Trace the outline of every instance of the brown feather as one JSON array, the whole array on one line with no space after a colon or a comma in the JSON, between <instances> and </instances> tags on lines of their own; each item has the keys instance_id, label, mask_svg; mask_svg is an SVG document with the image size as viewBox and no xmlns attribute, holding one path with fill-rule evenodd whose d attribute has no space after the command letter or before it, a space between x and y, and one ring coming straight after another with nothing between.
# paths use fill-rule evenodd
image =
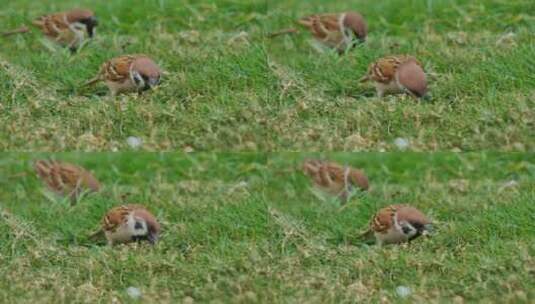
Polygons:
<instances>
[{"instance_id":1,"label":"brown feather","mask_svg":"<svg viewBox=\"0 0 535 304\"><path fill-rule=\"evenodd\" d=\"M344 202L348 199L349 193L353 187L359 188L361 190L367 190L369 187L368 179L365 175L363 171L346 166L342 166L336 163L313 159L307 160L303 163L303 172L312 179L314 185L324 191L332 195L336 195Z\"/></svg>"},{"instance_id":2,"label":"brown feather","mask_svg":"<svg viewBox=\"0 0 535 304\"><path fill-rule=\"evenodd\" d=\"M102 221L102 226L104 231L115 231L117 227L125 223L126 221L126 217L135 207L132 205L120 205L122 206L115 207L108 211L104 217Z\"/></svg>"},{"instance_id":3,"label":"brown feather","mask_svg":"<svg viewBox=\"0 0 535 304\"><path fill-rule=\"evenodd\" d=\"M398 220L403 220L408 222L412 224L412 223L416 223L422 225L423 225L431 224L431 221L419 210L411 206L405 205L398 205L397 208L397 212Z\"/></svg>"},{"instance_id":4,"label":"brown feather","mask_svg":"<svg viewBox=\"0 0 535 304\"><path fill-rule=\"evenodd\" d=\"M396 71L399 65L409 59L404 55L399 55L397 56L389 56L381 58L377 60L369 65L367 75L365 76L368 79L378 82L384 83L388 83L394 79Z\"/></svg>"},{"instance_id":5,"label":"brown feather","mask_svg":"<svg viewBox=\"0 0 535 304\"><path fill-rule=\"evenodd\" d=\"M153 60L148 57L144 55L138 55L132 63L132 70L136 70L137 71L142 75L146 76L150 78L157 78L161 74L161 70L160 69Z\"/></svg>"},{"instance_id":6,"label":"brown feather","mask_svg":"<svg viewBox=\"0 0 535 304\"><path fill-rule=\"evenodd\" d=\"M358 13L354 12L347 12L343 22L345 26L351 29L359 40L363 41L366 40L368 30L367 25L362 15Z\"/></svg>"},{"instance_id":7,"label":"brown feather","mask_svg":"<svg viewBox=\"0 0 535 304\"><path fill-rule=\"evenodd\" d=\"M102 219L102 229L110 245L117 243L125 243L135 241L134 236L142 237L146 237L148 241L153 244L157 241L161 228L161 227L157 220L144 206L137 204L127 204L111 208ZM130 217L133 217L137 222L139 218L145 222L147 229L146 235L135 235L131 227L129 228L127 224Z\"/></svg>"},{"instance_id":8,"label":"brown feather","mask_svg":"<svg viewBox=\"0 0 535 304\"><path fill-rule=\"evenodd\" d=\"M66 15L67 21L72 23L75 22L79 22L96 16L95 15L92 10L82 9L74 9L63 13Z\"/></svg>"},{"instance_id":9,"label":"brown feather","mask_svg":"<svg viewBox=\"0 0 535 304\"><path fill-rule=\"evenodd\" d=\"M25 26L20 27L20 28L8 31L2 33L1 36L5 37L17 34L25 33L29 32L29 28L26 26Z\"/></svg>"},{"instance_id":10,"label":"brown feather","mask_svg":"<svg viewBox=\"0 0 535 304\"><path fill-rule=\"evenodd\" d=\"M143 207L144 208L139 208L134 209L134 215L142 218L146 221L148 228L149 232L158 234L160 232L161 228L160 224L158 222L154 216L147 210Z\"/></svg>"},{"instance_id":11,"label":"brown feather","mask_svg":"<svg viewBox=\"0 0 535 304\"><path fill-rule=\"evenodd\" d=\"M70 197L74 202L81 193L85 190L93 192L98 192L101 186L97 179L88 171L81 167L65 162L53 161L39 160L34 163L34 168L37 174L43 182L47 185L49 189L59 194Z\"/></svg>"}]
</instances>

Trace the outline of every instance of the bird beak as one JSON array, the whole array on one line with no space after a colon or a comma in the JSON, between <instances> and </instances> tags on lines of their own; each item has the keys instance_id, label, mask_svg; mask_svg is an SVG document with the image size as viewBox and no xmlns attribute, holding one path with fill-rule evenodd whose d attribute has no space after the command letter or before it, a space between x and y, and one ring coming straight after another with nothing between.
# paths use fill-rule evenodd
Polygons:
<instances>
[{"instance_id":1,"label":"bird beak","mask_svg":"<svg viewBox=\"0 0 535 304\"><path fill-rule=\"evenodd\" d=\"M158 77L156 78L150 78L149 80L149 84L152 88L153 87L159 84L160 80L160 78Z\"/></svg>"},{"instance_id":2,"label":"bird beak","mask_svg":"<svg viewBox=\"0 0 535 304\"><path fill-rule=\"evenodd\" d=\"M158 240L158 235L154 233L149 233L147 238L149 242L151 245L155 245L155 244Z\"/></svg>"},{"instance_id":3,"label":"bird beak","mask_svg":"<svg viewBox=\"0 0 535 304\"><path fill-rule=\"evenodd\" d=\"M433 225L431 224L426 224L428 225L424 225L424 229L422 233L422 236L432 236L432 235L434 231Z\"/></svg>"}]
</instances>

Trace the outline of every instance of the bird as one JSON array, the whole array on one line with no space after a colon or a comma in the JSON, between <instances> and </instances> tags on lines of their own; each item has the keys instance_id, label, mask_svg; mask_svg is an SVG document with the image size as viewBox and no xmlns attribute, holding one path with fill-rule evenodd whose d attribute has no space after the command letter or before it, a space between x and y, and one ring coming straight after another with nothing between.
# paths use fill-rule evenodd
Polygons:
<instances>
[{"instance_id":1,"label":"bird","mask_svg":"<svg viewBox=\"0 0 535 304\"><path fill-rule=\"evenodd\" d=\"M95 233L92 237L103 233L107 239L108 245L112 246L118 244L146 241L153 245L158 241L161 227L156 218L144 206L137 204L126 204L112 208L106 213L101 222L101 230Z\"/></svg>"},{"instance_id":2,"label":"bird","mask_svg":"<svg viewBox=\"0 0 535 304\"><path fill-rule=\"evenodd\" d=\"M133 55L125 55L113 58L107 61L102 64L98 73L94 78L88 81L85 85L91 85L101 81L105 82L113 97L120 93L131 92L141 92L152 88L159 84L162 73L159 66L150 58L147 55L139 54Z\"/></svg>"},{"instance_id":3,"label":"bird","mask_svg":"<svg viewBox=\"0 0 535 304\"><path fill-rule=\"evenodd\" d=\"M361 43L366 40L368 30L366 22L361 14L357 12L345 12L341 13L331 13L311 15L299 19L298 23L306 28L320 44L328 48L336 50L339 54L343 54L349 49L354 48L359 42Z\"/></svg>"},{"instance_id":4,"label":"bird","mask_svg":"<svg viewBox=\"0 0 535 304\"><path fill-rule=\"evenodd\" d=\"M86 34L88 38L94 37L96 25L98 27L98 21L93 11L86 9L73 9L68 11L55 13L42 16L32 21L32 24L40 30L44 36L62 46L68 47L73 54L86 39ZM2 36L9 36L15 34L29 32L29 28L25 26L18 29L2 33Z\"/></svg>"},{"instance_id":5,"label":"bird","mask_svg":"<svg viewBox=\"0 0 535 304\"><path fill-rule=\"evenodd\" d=\"M424 97L427 93L427 81L426 74L421 63L415 57L408 55L394 55L381 58L369 65L367 72L360 80L361 83L372 81L374 84L378 95L381 99L385 94L391 94L406 93L415 98L419 98Z\"/></svg>"},{"instance_id":6,"label":"bird","mask_svg":"<svg viewBox=\"0 0 535 304\"><path fill-rule=\"evenodd\" d=\"M101 184L88 170L70 163L57 161L58 160L38 160L34 162L34 168L38 176L46 185L50 190L61 196L69 197L71 200L71 204L75 204L84 192L98 192L101 188Z\"/></svg>"},{"instance_id":7,"label":"bird","mask_svg":"<svg viewBox=\"0 0 535 304\"><path fill-rule=\"evenodd\" d=\"M371 236L375 236L376 241L379 246L387 244L396 244L410 242L418 237L422 235L429 235L433 230L432 222L418 209L406 204L396 204L387 206L381 209L375 214L370 222L369 227L361 236L367 238Z\"/></svg>"},{"instance_id":8,"label":"bird","mask_svg":"<svg viewBox=\"0 0 535 304\"><path fill-rule=\"evenodd\" d=\"M328 194L337 197L344 205L349 199L351 194L355 189L359 189L365 191L369 189L369 182L367 177L362 170L357 169L346 166L342 166L336 163L314 159L304 160L303 167L304 174L311 178L315 187Z\"/></svg>"}]
</instances>

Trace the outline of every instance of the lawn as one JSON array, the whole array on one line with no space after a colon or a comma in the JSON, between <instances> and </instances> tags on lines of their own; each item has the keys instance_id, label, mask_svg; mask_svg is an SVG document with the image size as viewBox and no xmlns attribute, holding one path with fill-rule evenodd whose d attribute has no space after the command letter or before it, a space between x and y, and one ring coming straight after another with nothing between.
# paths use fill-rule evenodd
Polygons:
<instances>
[{"instance_id":1,"label":"lawn","mask_svg":"<svg viewBox=\"0 0 535 304\"><path fill-rule=\"evenodd\" d=\"M134 2L126 0L92 1L76 1L77 5L92 8L100 20L96 38L75 55L47 49L38 32L0 39L0 149L52 151L75 150L92 151L131 150L126 138L133 136L142 140L141 150L230 151L312 151L397 150L396 138L409 143L407 150L422 151L448 150L459 151L497 150L502 151L527 151L535 149L535 61L535 17L529 15L535 8L534 1L482 0L478 1L414 0L294 1L268 0L241 1L235 0L199 1L141 0ZM295 25L294 20L303 14L357 9L366 17L370 30L368 42L346 56L318 52L309 46L310 36L305 33L268 39L266 34ZM407 52L419 58L429 74L431 93L430 101L418 103L401 95L377 99L372 88L358 85L358 80L370 62L381 56ZM144 53L153 57L166 71L162 85L156 90L140 96L134 94L111 98L104 87L84 88L80 85L95 75L102 61L126 53ZM4 2L0 14L4 29L15 28L42 14L72 8L73 0L41 1L20 0Z\"/></svg>"},{"instance_id":2,"label":"lawn","mask_svg":"<svg viewBox=\"0 0 535 304\"><path fill-rule=\"evenodd\" d=\"M142 303L257 303L424 302L459 303L470 302L527 303L535 300L535 230L533 224L535 212L535 159L534 155L483 153L461 154L370 153L364 154L325 153L320 155L287 153L273 154L153 154L125 153L0 154L0 303L134 303L126 291L131 287L140 291ZM96 229L103 214L107 209L120 203L122 193L130 192L129 202L144 203L164 225L161 240L154 248L146 244L109 247L88 241L87 236ZM434 237L418 239L409 246L391 246L379 247L362 243L357 237L376 209L388 204L406 202L421 209L434 220L436 231ZM347 205L341 206L335 201L321 200L311 191L309 182L300 171L301 160L311 156L322 157L364 169L371 181L371 191L354 197ZM67 160L89 168L105 186L102 192L87 197L73 207L48 195L32 170L31 161L44 157ZM401 297L396 290L405 290L406 298Z\"/></svg>"},{"instance_id":3,"label":"lawn","mask_svg":"<svg viewBox=\"0 0 535 304\"><path fill-rule=\"evenodd\" d=\"M246 149L252 133L260 138L266 134L263 126L242 121L242 112L252 106L266 103L266 56L264 48L261 22L265 17L266 5L264 1L170 1L136 0L114 0L110 1L76 1L77 5L94 9L100 22L95 39L74 56L65 51L52 52L45 47L38 32L0 40L0 149L37 150L43 151L128 149L126 138L133 136L143 139L143 148L149 150L207 150ZM119 55L131 53L144 53L152 57L165 71L163 84L156 91L139 97L136 93L112 99L103 85L92 88L82 88L82 84L95 75L103 61ZM16 28L42 14L72 8L74 1L42 1L23 0L4 2L0 14L4 28Z\"/></svg>"},{"instance_id":4,"label":"lawn","mask_svg":"<svg viewBox=\"0 0 535 304\"><path fill-rule=\"evenodd\" d=\"M535 47L535 17L528 13L535 10L535 2L528 0L455 0L415 0L293 1L273 0L268 11L266 31L271 32L296 25L293 21L300 17L319 12L360 11L368 21L369 31L368 41L347 56L340 57L333 53L319 53L309 45L310 37L307 33L277 37L268 42L271 95L270 100L278 102L277 136L282 146L300 150L389 150L396 150L395 139L402 138L410 143L409 149L423 151L438 150L469 151L490 149L504 151L533 150L535 143ZM429 101L416 103L410 98L399 96L378 99L372 87L359 85L358 80L366 71L369 64L378 58L393 54L411 54L422 62L428 74L431 97Z\"/></svg>"}]
</instances>

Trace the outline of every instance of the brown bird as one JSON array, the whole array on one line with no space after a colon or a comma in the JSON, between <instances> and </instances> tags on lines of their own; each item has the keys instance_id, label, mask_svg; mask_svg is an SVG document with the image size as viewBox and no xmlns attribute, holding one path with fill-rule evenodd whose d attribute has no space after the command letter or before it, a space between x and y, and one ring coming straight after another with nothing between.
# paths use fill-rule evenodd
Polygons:
<instances>
[{"instance_id":1,"label":"brown bird","mask_svg":"<svg viewBox=\"0 0 535 304\"><path fill-rule=\"evenodd\" d=\"M405 242L409 242L422 235L427 235L432 232L432 223L421 211L411 206L399 204L397 205L390 205L379 210L372 219L368 229L362 236L368 237L374 235L379 246L386 244L396 244Z\"/></svg>"},{"instance_id":2,"label":"brown bird","mask_svg":"<svg viewBox=\"0 0 535 304\"><path fill-rule=\"evenodd\" d=\"M83 168L69 163L50 160L39 160L34 163L34 169L39 177L47 186L51 190L59 195L69 197L72 203L73 205L84 192L97 192L100 190L101 186L99 182L90 172Z\"/></svg>"},{"instance_id":3,"label":"brown bird","mask_svg":"<svg viewBox=\"0 0 535 304\"><path fill-rule=\"evenodd\" d=\"M359 82L373 81L378 95L381 99L386 94L407 93L416 98L423 97L427 94L427 79L421 63L414 57L406 55L398 55L396 56L390 56L382 58L371 64L370 64L366 75L361 78Z\"/></svg>"},{"instance_id":4,"label":"brown bird","mask_svg":"<svg viewBox=\"0 0 535 304\"><path fill-rule=\"evenodd\" d=\"M109 245L133 242L147 241L151 244L155 244L158 240L161 229L160 225L155 217L142 205L130 204L115 207L108 211L102 220L102 226L101 231L97 232L95 235L103 232L107 240Z\"/></svg>"},{"instance_id":5,"label":"brown bird","mask_svg":"<svg viewBox=\"0 0 535 304\"><path fill-rule=\"evenodd\" d=\"M355 47L358 42L364 42L367 36L367 25L362 15L356 12L343 12L345 13L330 14L318 14L305 17L298 20L298 23L306 28L320 44L328 48L335 49L337 50L339 54L343 54L347 50Z\"/></svg>"},{"instance_id":6,"label":"brown bird","mask_svg":"<svg viewBox=\"0 0 535 304\"><path fill-rule=\"evenodd\" d=\"M303 170L305 174L311 178L315 187L328 194L337 197L342 203L346 203L349 199L352 192L356 189L365 190L369 190L369 183L367 178L363 171L346 166L342 166L333 162L329 162L313 159L311 160L306 160L303 165Z\"/></svg>"},{"instance_id":7,"label":"brown bird","mask_svg":"<svg viewBox=\"0 0 535 304\"><path fill-rule=\"evenodd\" d=\"M101 81L105 82L113 97L120 93L136 91L139 92L147 90L159 84L160 82L161 71L158 65L146 55L138 54L136 55L125 55L114 58L102 64L99 72L97 76L87 82L86 85L91 85Z\"/></svg>"},{"instance_id":8,"label":"brown bird","mask_svg":"<svg viewBox=\"0 0 535 304\"><path fill-rule=\"evenodd\" d=\"M91 10L83 9L74 9L69 11L56 13L39 17L32 22L46 37L62 46L67 47L74 53L85 40L86 36L92 38L95 32L95 28L98 24L97 18ZM24 26L18 29L2 33L2 36L7 36L19 33L24 33L29 31L28 27Z\"/></svg>"}]
</instances>

